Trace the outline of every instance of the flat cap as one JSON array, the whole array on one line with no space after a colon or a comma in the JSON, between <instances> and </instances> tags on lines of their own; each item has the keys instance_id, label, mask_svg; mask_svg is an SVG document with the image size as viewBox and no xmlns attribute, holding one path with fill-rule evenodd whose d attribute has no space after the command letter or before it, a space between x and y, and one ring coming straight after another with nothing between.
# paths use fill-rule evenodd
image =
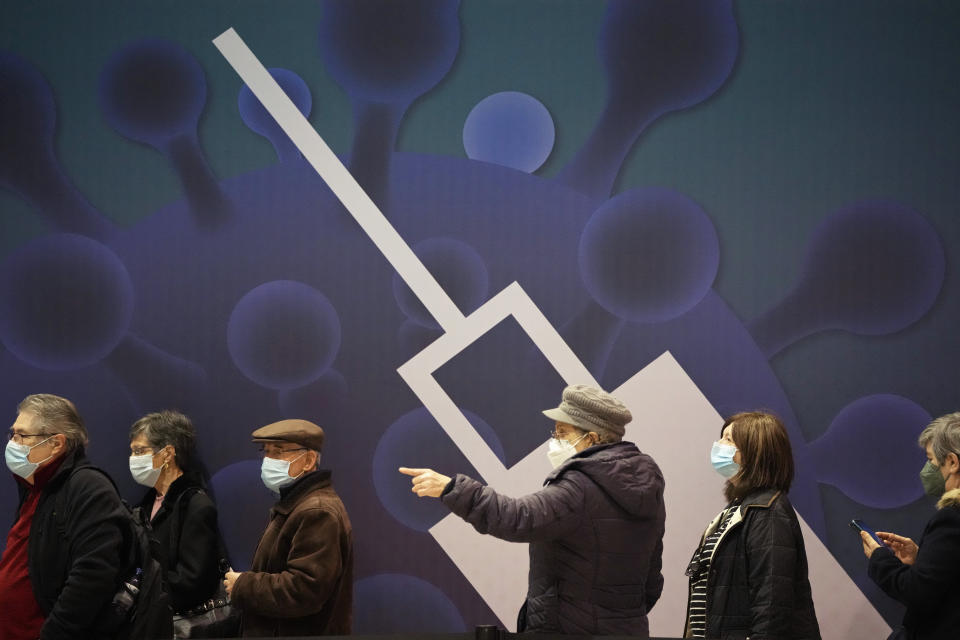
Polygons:
<instances>
[{"instance_id":1,"label":"flat cap","mask_svg":"<svg viewBox=\"0 0 960 640\"><path fill-rule=\"evenodd\" d=\"M625 425L632 420L632 415L625 405L615 397L600 389L584 385L572 385L565 388L562 393L562 401L558 407L542 411L548 418L589 431L606 431L611 432L622 438L625 432Z\"/></svg>"},{"instance_id":2,"label":"flat cap","mask_svg":"<svg viewBox=\"0 0 960 640\"><path fill-rule=\"evenodd\" d=\"M284 441L298 444L308 449L321 452L325 437L323 429L314 423L300 419L287 419L261 427L252 433L253 441L258 442Z\"/></svg>"}]
</instances>

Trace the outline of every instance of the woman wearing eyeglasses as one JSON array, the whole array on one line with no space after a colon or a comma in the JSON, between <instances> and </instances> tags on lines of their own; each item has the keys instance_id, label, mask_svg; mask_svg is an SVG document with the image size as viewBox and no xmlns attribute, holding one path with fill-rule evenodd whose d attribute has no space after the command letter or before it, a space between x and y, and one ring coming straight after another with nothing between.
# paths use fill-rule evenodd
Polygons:
<instances>
[{"instance_id":1,"label":"woman wearing eyeglasses","mask_svg":"<svg viewBox=\"0 0 960 640\"><path fill-rule=\"evenodd\" d=\"M135 482L149 487L139 506L152 528L166 573L167 587L175 613L185 612L211 599L218 590L221 572L219 564L222 555L215 505L204 489L204 484L195 458L195 431L190 419L174 410L145 415L134 423L130 431L130 470Z\"/></svg>"},{"instance_id":2,"label":"woman wearing eyeglasses","mask_svg":"<svg viewBox=\"0 0 960 640\"><path fill-rule=\"evenodd\" d=\"M759 411L734 414L723 426L720 440L712 445L711 460L713 467L727 479L724 489L728 504L708 525L687 569L689 580L688 608L684 637L733 639L748 638L775 638L779 640L820 640L820 634L812 599L804 544L797 516L787 496L794 474L792 452L786 428L776 416Z\"/></svg>"}]
</instances>

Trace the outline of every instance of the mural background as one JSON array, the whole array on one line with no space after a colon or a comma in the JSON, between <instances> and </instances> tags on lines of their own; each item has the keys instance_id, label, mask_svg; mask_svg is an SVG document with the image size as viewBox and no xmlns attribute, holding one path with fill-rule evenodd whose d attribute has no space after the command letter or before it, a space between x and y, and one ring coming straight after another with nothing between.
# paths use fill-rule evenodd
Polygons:
<instances>
[{"instance_id":1,"label":"mural background","mask_svg":"<svg viewBox=\"0 0 960 640\"><path fill-rule=\"evenodd\" d=\"M127 428L143 412L175 406L194 416L236 567L248 564L272 499L261 485L250 430L283 417L308 417L328 429L325 460L353 518L357 539L358 632L465 629L493 619L488 608L426 531L445 514L442 506L417 500L394 470L401 463L469 473L473 470L396 374L397 368L440 334L437 326L243 87L210 40L233 26L276 76L466 314L516 279L602 383L612 389L668 349L720 413L763 406L780 412L789 424L799 467L792 499L803 516L889 623L902 612L867 580L859 542L846 526L851 517L917 538L932 509L916 477L924 459L914 440L929 418L956 409L958 205L959 7L944 2L502 2L407 2L403 3L267 2L143 3L5 2L0 10L0 403L11 412L25 394L47 390L76 400L92 432L91 458L112 473L129 499L139 496L126 468ZM562 384L514 327L504 325L436 375L508 467L542 442L549 427L538 410L555 404ZM695 465L707 465L710 442L684 441L682 424L666 424ZM15 488L0 484L0 513L15 514ZM700 532L670 531L694 544Z\"/></svg>"}]
</instances>

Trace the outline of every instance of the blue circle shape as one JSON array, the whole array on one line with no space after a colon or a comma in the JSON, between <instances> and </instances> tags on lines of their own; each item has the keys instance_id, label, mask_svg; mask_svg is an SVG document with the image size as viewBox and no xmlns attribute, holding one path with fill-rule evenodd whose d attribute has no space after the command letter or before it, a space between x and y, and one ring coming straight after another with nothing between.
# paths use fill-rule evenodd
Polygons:
<instances>
[{"instance_id":1,"label":"blue circle shape","mask_svg":"<svg viewBox=\"0 0 960 640\"><path fill-rule=\"evenodd\" d=\"M354 610L355 632L361 634L406 634L463 632L467 630L462 616L452 601L436 586L418 577L402 574L386 573L366 577L354 583Z\"/></svg>"},{"instance_id":2,"label":"blue circle shape","mask_svg":"<svg viewBox=\"0 0 960 640\"><path fill-rule=\"evenodd\" d=\"M668 189L651 187L627 191L608 201L591 216L580 239L579 261L583 282L595 301L611 313L629 321L650 323L667 321L683 314L697 304L710 290L719 266L719 241L713 224L700 206L686 196Z\"/></svg>"},{"instance_id":3,"label":"blue circle shape","mask_svg":"<svg viewBox=\"0 0 960 640\"><path fill-rule=\"evenodd\" d=\"M465 316L473 311L486 301L489 285L488 271L482 257L474 248L464 242L450 238L430 238L420 242L413 247L414 252ZM399 307L409 319L427 328L440 329L439 324L396 272L393 276L393 293Z\"/></svg>"},{"instance_id":4,"label":"blue circle shape","mask_svg":"<svg viewBox=\"0 0 960 640\"><path fill-rule=\"evenodd\" d=\"M241 571L249 569L258 542L269 519L269 511L276 501L276 497L261 481L261 460L242 460L228 465L220 469L211 477L210 484L215 495L222 523L227 520L226 514L244 514L230 520L230 526L224 526L221 530L234 570Z\"/></svg>"},{"instance_id":5,"label":"blue circle shape","mask_svg":"<svg viewBox=\"0 0 960 640\"><path fill-rule=\"evenodd\" d=\"M432 416L424 407L406 413L388 427L378 442L373 457L372 470L375 489L378 497L385 508L393 517L406 526L417 531L426 531L450 512L439 500L419 498L410 491L410 477L399 474L398 467L432 467L441 472L445 469L467 473L469 463ZM506 459L503 447L493 429L481 417L464 410L465 417L502 462Z\"/></svg>"},{"instance_id":6,"label":"blue circle shape","mask_svg":"<svg viewBox=\"0 0 960 640\"><path fill-rule=\"evenodd\" d=\"M911 400L894 394L877 394L859 398L846 406L837 414L824 435L809 446L816 461L818 481L828 483L840 489L845 495L866 506L877 508L898 508L918 499L924 494L918 474L924 462L925 454L917 445L918 436L931 420L930 414Z\"/></svg>"},{"instance_id":7,"label":"blue circle shape","mask_svg":"<svg viewBox=\"0 0 960 640\"><path fill-rule=\"evenodd\" d=\"M801 277L793 293L813 319L827 319L831 326L864 335L882 335L899 331L921 318L932 306L940 292L946 272L946 257L940 237L930 223L919 213L900 203L882 200L864 200L840 209L828 217L815 229L807 248ZM823 291L830 291L832 295L824 296Z\"/></svg>"},{"instance_id":8,"label":"blue circle shape","mask_svg":"<svg viewBox=\"0 0 960 640\"><path fill-rule=\"evenodd\" d=\"M463 130L463 143L467 156L475 160L493 163L530 173L540 168L552 152L555 140L555 127L549 111L539 100L527 94L514 91L495 93L483 99L468 113Z\"/></svg>"},{"instance_id":9,"label":"blue circle shape","mask_svg":"<svg viewBox=\"0 0 960 640\"><path fill-rule=\"evenodd\" d=\"M71 369L96 363L109 354L126 334L133 314L134 292L129 274L117 255L106 246L87 237L74 234L56 234L32 240L7 257L0 276L0 339L8 349L23 361L42 369L55 370Z\"/></svg>"},{"instance_id":10,"label":"blue circle shape","mask_svg":"<svg viewBox=\"0 0 960 640\"><path fill-rule=\"evenodd\" d=\"M251 290L234 307L227 326L227 340L229 351L235 365L250 380L265 387L281 391L303 386L317 379L330 367L339 350L341 338L341 325L336 311L324 294L305 284L286 279L263 284Z\"/></svg>"},{"instance_id":11,"label":"blue circle shape","mask_svg":"<svg viewBox=\"0 0 960 640\"><path fill-rule=\"evenodd\" d=\"M273 141L287 139L286 135L246 84L241 87L238 97L238 107L242 120L253 131ZM291 71L280 68L269 68L269 73L304 116L309 116L312 108L312 99L309 88L299 75Z\"/></svg>"},{"instance_id":12,"label":"blue circle shape","mask_svg":"<svg viewBox=\"0 0 960 640\"><path fill-rule=\"evenodd\" d=\"M438 0L322 0L323 17L318 29L320 50L327 71L353 98L376 103L396 104L410 102L436 85L450 69L458 51L460 38L459 1Z\"/></svg>"},{"instance_id":13,"label":"blue circle shape","mask_svg":"<svg viewBox=\"0 0 960 640\"><path fill-rule=\"evenodd\" d=\"M739 48L738 29L731 0L610 0L599 40L600 55L606 72L610 94L624 100L640 112L662 113L691 106L704 100L718 90L732 70Z\"/></svg>"},{"instance_id":14,"label":"blue circle shape","mask_svg":"<svg viewBox=\"0 0 960 640\"><path fill-rule=\"evenodd\" d=\"M157 147L165 144L178 135L195 132L201 114L206 101L206 83L203 71L195 57L178 44L160 39L145 39L123 47L108 60L100 74L99 91L101 108L107 121L123 136Z\"/></svg>"}]
</instances>

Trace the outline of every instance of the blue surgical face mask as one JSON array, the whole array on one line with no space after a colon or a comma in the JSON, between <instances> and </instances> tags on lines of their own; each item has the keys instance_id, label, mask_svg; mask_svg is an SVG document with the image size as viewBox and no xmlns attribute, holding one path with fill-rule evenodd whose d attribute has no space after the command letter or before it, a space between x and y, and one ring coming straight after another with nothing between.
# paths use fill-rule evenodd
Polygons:
<instances>
[{"instance_id":1,"label":"blue surgical face mask","mask_svg":"<svg viewBox=\"0 0 960 640\"><path fill-rule=\"evenodd\" d=\"M154 487L163 469L163 465L159 468L153 468L153 459L155 454L148 454L150 453L137 456L130 456L129 461L129 466L132 477L139 484L149 487Z\"/></svg>"},{"instance_id":2,"label":"blue surgical face mask","mask_svg":"<svg viewBox=\"0 0 960 640\"><path fill-rule=\"evenodd\" d=\"M261 478L265 486L275 493L279 493L281 489L293 483L302 473L296 477L292 477L288 474L291 463L306 454L305 452L290 461L281 460L268 457L263 458L261 469Z\"/></svg>"},{"instance_id":3,"label":"blue surgical face mask","mask_svg":"<svg viewBox=\"0 0 960 640\"><path fill-rule=\"evenodd\" d=\"M51 458L53 453L45 459L37 462L29 462L28 457L30 452L34 447L39 446L52 438L52 436L35 445L31 446L16 443L12 440L8 441L5 452L5 460L8 467L13 473L25 479L29 478L41 464Z\"/></svg>"},{"instance_id":4,"label":"blue surgical face mask","mask_svg":"<svg viewBox=\"0 0 960 640\"><path fill-rule=\"evenodd\" d=\"M723 476L729 478L736 474L741 467L733 459L737 451L735 446L719 442L714 442L711 452L711 462L714 469Z\"/></svg>"}]
</instances>

